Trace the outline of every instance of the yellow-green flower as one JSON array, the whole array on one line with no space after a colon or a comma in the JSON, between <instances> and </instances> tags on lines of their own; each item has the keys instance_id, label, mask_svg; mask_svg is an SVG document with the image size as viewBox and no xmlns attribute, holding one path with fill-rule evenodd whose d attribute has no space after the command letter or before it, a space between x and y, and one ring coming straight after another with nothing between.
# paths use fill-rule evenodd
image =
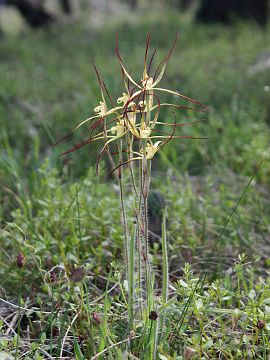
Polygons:
<instances>
[{"instance_id":1,"label":"yellow-green flower","mask_svg":"<svg viewBox=\"0 0 270 360\"><path fill-rule=\"evenodd\" d=\"M152 62L156 49L148 62L147 54L149 46L150 36L147 41L144 63L143 75L139 81L134 80L130 73L124 67L118 48L118 38L117 36L116 50L118 58L122 71L125 90L120 92L121 95L116 98L117 105L114 105L114 101L111 97L105 84L94 65L95 70L99 81L101 95L99 105L95 106L93 116L86 119L76 126L69 135L79 128L87 123L90 123L90 136L79 144L74 146L64 154L75 151L95 141L103 141L103 146L98 158L97 165L106 148L110 154L111 145L121 138L122 155L118 157L122 162L121 166L135 160L140 160L144 158L151 160L158 150L172 139L187 138L192 138L189 136L178 136L175 132L180 129L182 124L178 124L175 118L175 122L159 120L161 107L172 107L182 109L205 111L205 106L199 102L175 91L164 88L158 86L163 77L166 67L175 44L174 42L168 54L160 64L152 76ZM184 100L200 106L200 108L193 108L188 105L182 104L175 104L160 101L159 96L160 93L173 95ZM169 131L164 130L164 126L169 127ZM115 157L111 158L111 163L114 163ZM138 149L137 143L139 148L143 147L143 151ZM161 140L154 143L154 139ZM113 155L118 155L115 151ZM108 107L107 104L113 104Z\"/></svg>"},{"instance_id":2,"label":"yellow-green flower","mask_svg":"<svg viewBox=\"0 0 270 360\"><path fill-rule=\"evenodd\" d=\"M123 120L119 120L121 121L117 122L117 125L112 127L111 129L111 133L113 134L116 134L117 139L118 138L124 135L125 131L125 125Z\"/></svg>"},{"instance_id":3,"label":"yellow-green flower","mask_svg":"<svg viewBox=\"0 0 270 360\"><path fill-rule=\"evenodd\" d=\"M151 160L155 154L160 148L161 145L159 145L163 142L159 141L155 142L157 143L151 144L153 143L148 143L145 150L146 152L146 158L147 160Z\"/></svg>"},{"instance_id":4,"label":"yellow-green flower","mask_svg":"<svg viewBox=\"0 0 270 360\"><path fill-rule=\"evenodd\" d=\"M102 117L106 114L107 110L107 106L106 106L105 102L100 101L99 105L94 108L94 112L95 112Z\"/></svg>"},{"instance_id":5,"label":"yellow-green flower","mask_svg":"<svg viewBox=\"0 0 270 360\"><path fill-rule=\"evenodd\" d=\"M151 128L146 126L145 122L143 122L140 127L139 132L140 130L140 138L143 139L148 139L151 133Z\"/></svg>"},{"instance_id":6,"label":"yellow-green flower","mask_svg":"<svg viewBox=\"0 0 270 360\"><path fill-rule=\"evenodd\" d=\"M143 87L147 90L151 90L153 86L154 81L152 80L154 79L146 74L144 78L144 79L141 80Z\"/></svg>"},{"instance_id":7,"label":"yellow-green flower","mask_svg":"<svg viewBox=\"0 0 270 360\"><path fill-rule=\"evenodd\" d=\"M129 98L128 94L127 94L123 92L123 96L118 98L117 101L118 104L122 104L121 103L124 105L126 104L129 99Z\"/></svg>"}]
</instances>

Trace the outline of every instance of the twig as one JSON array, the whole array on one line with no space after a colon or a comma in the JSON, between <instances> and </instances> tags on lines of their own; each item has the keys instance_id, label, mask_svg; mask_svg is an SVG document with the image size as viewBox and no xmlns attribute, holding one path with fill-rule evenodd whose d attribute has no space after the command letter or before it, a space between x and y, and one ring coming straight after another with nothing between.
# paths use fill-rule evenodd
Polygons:
<instances>
[{"instance_id":1,"label":"twig","mask_svg":"<svg viewBox=\"0 0 270 360\"><path fill-rule=\"evenodd\" d=\"M10 330L9 332L8 330L5 335L8 336L9 334L10 331L13 332L15 336L16 334L17 336L17 334L11 325L2 317L1 319L9 329Z\"/></svg>"},{"instance_id":2,"label":"twig","mask_svg":"<svg viewBox=\"0 0 270 360\"><path fill-rule=\"evenodd\" d=\"M118 285L118 283L115 284L115 285L99 297L91 302L90 305L94 304L100 301L105 295L106 294L108 294L115 289Z\"/></svg>"},{"instance_id":3,"label":"twig","mask_svg":"<svg viewBox=\"0 0 270 360\"><path fill-rule=\"evenodd\" d=\"M106 348L91 358L90 360L94 360L98 358L101 355L105 353L109 350L117 346L127 342L136 338L138 338L141 336L139 335L136 336L131 338L128 338L124 340L118 342Z\"/></svg>"},{"instance_id":4,"label":"twig","mask_svg":"<svg viewBox=\"0 0 270 360\"><path fill-rule=\"evenodd\" d=\"M62 356L64 349L65 344L68 333L69 332L72 325L73 325L77 318L80 312L78 312L74 317L67 329L67 330L64 336L61 348L60 357L61 359L62 357Z\"/></svg>"}]
</instances>

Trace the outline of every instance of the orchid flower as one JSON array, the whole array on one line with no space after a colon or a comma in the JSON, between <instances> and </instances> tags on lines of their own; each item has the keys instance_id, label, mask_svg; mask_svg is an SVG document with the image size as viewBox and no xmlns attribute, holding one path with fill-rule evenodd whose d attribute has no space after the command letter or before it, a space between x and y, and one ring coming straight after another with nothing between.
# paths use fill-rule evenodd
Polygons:
<instances>
[{"instance_id":1,"label":"orchid flower","mask_svg":"<svg viewBox=\"0 0 270 360\"><path fill-rule=\"evenodd\" d=\"M146 158L147 160L151 160L155 154L160 148L162 143L161 141L158 141L153 144L152 142L147 144L146 149Z\"/></svg>"},{"instance_id":2,"label":"orchid flower","mask_svg":"<svg viewBox=\"0 0 270 360\"><path fill-rule=\"evenodd\" d=\"M161 147L169 141L173 139L186 138L193 138L190 136L181 136L175 134L176 129L183 124L159 120L160 111L162 107L170 107L205 112L207 107L198 101L181 94L175 91L158 86L162 79L164 74L170 57L176 43L177 36L168 53L158 66L153 75L151 75L151 69L153 64L153 60L156 53L155 48L148 64L148 55L150 40L150 35L147 41L144 60L143 73L140 81L136 81L125 68L119 52L118 41L118 34L116 40L116 51L119 63L122 71L125 88L126 89L116 100L116 106L110 95L104 82L101 78L94 63L93 63L100 87L101 95L101 99L98 104L94 109L94 115L84 120L75 127L70 134L59 141L64 139L82 126L89 122L90 124L90 137L81 143L68 150L64 154L74 151L95 141L103 140L103 146L100 153L99 160L105 149L109 149L111 144L120 140L125 144L129 144L131 139L144 142L143 155L141 149L139 152L131 148L127 148L126 153L128 157L123 163L128 163L144 156L147 160L151 160ZM161 102L156 94L165 93L173 95L197 105L194 108L186 105L176 104L165 102ZM169 127L173 128L173 132L164 132L162 127ZM108 105L107 97L110 100L111 106ZM158 140L153 143L156 138Z\"/></svg>"}]
</instances>

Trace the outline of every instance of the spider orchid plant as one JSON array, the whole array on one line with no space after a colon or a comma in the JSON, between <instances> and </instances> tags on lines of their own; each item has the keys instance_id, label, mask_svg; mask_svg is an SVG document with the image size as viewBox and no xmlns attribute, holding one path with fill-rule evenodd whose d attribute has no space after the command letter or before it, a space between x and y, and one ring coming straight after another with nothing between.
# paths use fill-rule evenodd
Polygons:
<instances>
[{"instance_id":1,"label":"spider orchid plant","mask_svg":"<svg viewBox=\"0 0 270 360\"><path fill-rule=\"evenodd\" d=\"M134 78L124 65L120 54L117 33L116 40L116 53L122 73L124 89L115 101L111 98L110 94L94 63L93 64L100 87L100 98L99 103L94 109L94 114L77 125L71 133L90 123L90 133L87 139L62 154L68 154L99 140L103 144L97 158L96 167L97 173L101 158L106 152L110 160L112 171L116 172L119 184L121 209L124 238L124 254L126 265L126 274L128 286L128 307L130 328L133 330L136 322L146 319L151 322L152 311L157 308L153 295L154 287L154 273L151 266L148 239L149 235L148 212L148 200L151 176L151 165L153 157L171 140L187 138L194 139L206 139L178 134L178 129L195 122L179 123L174 115L173 120L159 119L162 107L170 107L176 109L191 110L203 112L207 111L207 107L198 101L176 91L170 90L159 85L163 78L168 63L177 40L177 35L168 53L153 72L153 65L156 51L156 47L149 56L150 38L149 34L146 44L142 75L139 80ZM135 224L133 231L129 225L125 209L126 193L123 184L123 175L129 173L133 197L133 205ZM168 94L186 103L170 103L159 100L162 93ZM167 294L167 280L162 293ZM124 165L128 168L127 172L123 172Z\"/></svg>"}]
</instances>

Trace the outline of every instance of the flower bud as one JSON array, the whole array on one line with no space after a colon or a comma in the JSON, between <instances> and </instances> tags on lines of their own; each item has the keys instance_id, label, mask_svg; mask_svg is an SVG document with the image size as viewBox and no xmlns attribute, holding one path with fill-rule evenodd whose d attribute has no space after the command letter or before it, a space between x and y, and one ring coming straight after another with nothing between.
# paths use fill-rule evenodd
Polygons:
<instances>
[{"instance_id":1,"label":"flower bud","mask_svg":"<svg viewBox=\"0 0 270 360\"><path fill-rule=\"evenodd\" d=\"M265 321L260 319L257 321L257 325L258 329L263 329L265 325Z\"/></svg>"},{"instance_id":2,"label":"flower bud","mask_svg":"<svg viewBox=\"0 0 270 360\"><path fill-rule=\"evenodd\" d=\"M157 320L158 316L158 313L156 311L152 310L149 315L149 319L153 321Z\"/></svg>"},{"instance_id":3,"label":"flower bud","mask_svg":"<svg viewBox=\"0 0 270 360\"><path fill-rule=\"evenodd\" d=\"M23 254L23 253L20 252L17 257L17 264L18 268L22 268L24 266L25 262L25 258Z\"/></svg>"},{"instance_id":4,"label":"flower bud","mask_svg":"<svg viewBox=\"0 0 270 360\"><path fill-rule=\"evenodd\" d=\"M186 347L186 348L183 353L183 358L184 360L188 360L192 359L195 353L195 350L189 347Z\"/></svg>"},{"instance_id":5,"label":"flower bud","mask_svg":"<svg viewBox=\"0 0 270 360\"><path fill-rule=\"evenodd\" d=\"M93 321L97 324L100 325L102 321L101 316L99 313L95 312L93 312L92 317Z\"/></svg>"},{"instance_id":6,"label":"flower bud","mask_svg":"<svg viewBox=\"0 0 270 360\"><path fill-rule=\"evenodd\" d=\"M57 281L57 276L55 272L54 271L50 273L50 282L52 283L56 283Z\"/></svg>"},{"instance_id":7,"label":"flower bud","mask_svg":"<svg viewBox=\"0 0 270 360\"><path fill-rule=\"evenodd\" d=\"M84 278L85 272L84 268L80 267L76 268L78 269L73 269L71 272L70 278L74 283L79 282Z\"/></svg>"}]
</instances>

